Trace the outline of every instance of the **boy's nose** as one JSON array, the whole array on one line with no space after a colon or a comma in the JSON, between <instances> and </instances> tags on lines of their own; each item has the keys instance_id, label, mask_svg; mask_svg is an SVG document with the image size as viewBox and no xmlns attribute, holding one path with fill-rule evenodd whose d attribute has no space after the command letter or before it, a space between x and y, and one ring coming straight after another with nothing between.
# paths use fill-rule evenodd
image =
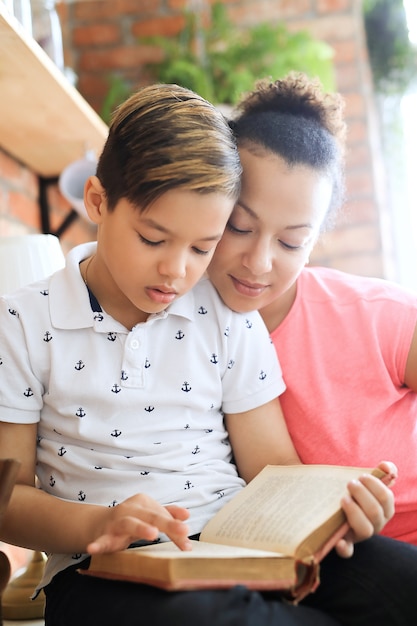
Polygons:
<instances>
[{"instance_id":1,"label":"boy's nose","mask_svg":"<svg viewBox=\"0 0 417 626\"><path fill-rule=\"evenodd\" d=\"M164 276L172 278L184 278L186 275L186 259L179 255L170 255L165 258L160 262L159 267L159 273Z\"/></svg>"}]
</instances>

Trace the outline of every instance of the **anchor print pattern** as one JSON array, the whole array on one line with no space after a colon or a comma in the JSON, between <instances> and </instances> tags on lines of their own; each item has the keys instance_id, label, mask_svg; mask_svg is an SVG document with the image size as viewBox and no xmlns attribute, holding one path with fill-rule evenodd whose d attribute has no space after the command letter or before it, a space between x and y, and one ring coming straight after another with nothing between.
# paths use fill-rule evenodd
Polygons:
<instances>
[{"instance_id":1,"label":"anchor print pattern","mask_svg":"<svg viewBox=\"0 0 417 626\"><path fill-rule=\"evenodd\" d=\"M210 298L195 298L193 316L169 316L168 330L162 330L163 320L127 332L112 330L111 319L103 310L94 309L89 319L96 325L85 329L86 342L79 340L65 350L61 348L59 360L56 356L61 329L45 320L35 343L42 349L41 362L48 362L50 351L60 365L61 378L68 381L67 412L50 432L38 437L38 443L49 456L48 471L44 478L44 487L56 495L81 502L96 501L95 484L106 484L99 496L103 505L113 507L127 497L126 487L131 475L135 475L134 493L144 491L158 497L160 474L164 472L164 490L167 478L171 493L183 493L183 504L207 490L209 478L204 469L216 450L218 457L230 460L231 452L229 440L222 435L223 419L219 397L223 383L218 381L229 376L240 381L239 339L248 333L255 335L251 315L231 317L229 312L218 320ZM259 360L256 368L250 364L245 365L247 385L259 389L270 371L269 360L262 370ZM37 399L39 391L30 378L19 389L27 405ZM210 489L213 499L220 499L230 492L227 473ZM9 308L10 324L19 324L24 312L12 304ZM67 478L66 472L78 463L85 463L74 477ZM92 434L98 439L89 445L82 438L84 432ZM190 468L185 476L181 469L176 473L168 471L171 466ZM177 413L167 406L164 386ZM42 301L48 301L49 290L40 291ZM7 355L2 352L0 363L4 369ZM154 341L161 328L162 340ZM84 555L76 554L69 558L78 560ZM204 338L200 343L195 338L202 333Z\"/></svg>"}]
</instances>

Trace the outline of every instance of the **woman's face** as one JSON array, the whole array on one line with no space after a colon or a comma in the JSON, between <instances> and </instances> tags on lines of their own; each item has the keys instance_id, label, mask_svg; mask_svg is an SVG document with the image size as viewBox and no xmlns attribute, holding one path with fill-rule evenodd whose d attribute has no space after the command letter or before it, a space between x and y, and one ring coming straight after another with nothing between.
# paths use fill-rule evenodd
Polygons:
<instances>
[{"instance_id":1,"label":"woman's face","mask_svg":"<svg viewBox=\"0 0 417 626\"><path fill-rule=\"evenodd\" d=\"M226 229L209 267L209 275L226 304L234 310L242 312L273 306L290 308L295 296L295 282L307 261L330 203L332 190L331 183L327 176L306 166L289 167L281 157L268 152L254 154L246 149L240 149L243 170L241 194L228 222Z\"/></svg>"}]
</instances>

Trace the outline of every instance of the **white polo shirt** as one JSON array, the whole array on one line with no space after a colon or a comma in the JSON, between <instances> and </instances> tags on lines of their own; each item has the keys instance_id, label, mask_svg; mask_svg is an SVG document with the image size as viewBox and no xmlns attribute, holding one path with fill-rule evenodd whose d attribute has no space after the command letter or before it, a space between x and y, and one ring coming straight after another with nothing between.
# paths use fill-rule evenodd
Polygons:
<instances>
[{"instance_id":1,"label":"white polo shirt","mask_svg":"<svg viewBox=\"0 0 417 626\"><path fill-rule=\"evenodd\" d=\"M285 388L276 355L264 324L257 313L237 314L226 307L207 278L202 279L192 291L177 300L164 311L153 315L130 331L103 311L88 291L80 275L79 263L94 252L96 243L75 247L67 257L66 267L52 276L2 299L0 306L0 420L18 423L38 423L37 475L41 489L66 500L114 506L135 493L147 493L163 504L175 503L190 510L190 534L199 533L206 523L243 485L231 460L231 449L223 422L223 413L243 412L262 405L281 394ZM86 555L52 555L49 560L45 582L57 571Z\"/></svg>"}]
</instances>

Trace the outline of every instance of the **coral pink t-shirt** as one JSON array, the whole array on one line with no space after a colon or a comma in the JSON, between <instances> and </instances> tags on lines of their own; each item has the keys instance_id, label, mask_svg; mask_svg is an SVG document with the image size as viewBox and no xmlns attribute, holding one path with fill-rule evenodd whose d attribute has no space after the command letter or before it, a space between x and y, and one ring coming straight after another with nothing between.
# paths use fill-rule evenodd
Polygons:
<instances>
[{"instance_id":1,"label":"coral pink t-shirt","mask_svg":"<svg viewBox=\"0 0 417 626\"><path fill-rule=\"evenodd\" d=\"M287 389L280 397L290 433L303 463L374 466L384 459L392 461L398 466L399 476L394 488L396 499L396 513L382 533L417 545L417 394L403 385L405 367L417 318L417 295L387 281L354 276L334 270L316 267L304 269L298 280L296 299L287 317L271 335L281 364Z\"/></svg>"}]
</instances>

